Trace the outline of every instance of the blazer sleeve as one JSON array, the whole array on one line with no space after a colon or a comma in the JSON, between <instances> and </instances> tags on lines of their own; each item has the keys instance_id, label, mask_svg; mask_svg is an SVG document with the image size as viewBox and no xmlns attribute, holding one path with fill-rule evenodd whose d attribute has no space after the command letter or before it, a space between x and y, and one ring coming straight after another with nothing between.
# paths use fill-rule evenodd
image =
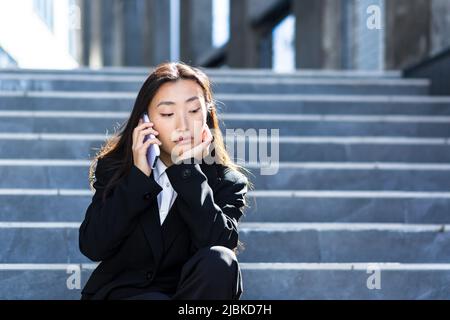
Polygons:
<instances>
[{"instance_id":1,"label":"blazer sleeve","mask_svg":"<svg viewBox=\"0 0 450 320\"><path fill-rule=\"evenodd\" d=\"M102 197L105 187L111 176L112 175L107 173L105 160L99 158L95 172L96 180L93 185L95 189L95 193L89 206L86 211L85 217L79 229L79 247L81 252L90 259L94 261L101 261L106 259L115 253L123 241L130 233L134 228L138 220L140 214L150 207L152 201L162 189L151 177L148 177L138 168L134 164L128 174L124 176L108 195L104 204L102 202Z\"/></svg>"},{"instance_id":2,"label":"blazer sleeve","mask_svg":"<svg viewBox=\"0 0 450 320\"><path fill-rule=\"evenodd\" d=\"M203 173L199 164L192 164L180 163L182 164L173 165L166 169L166 172L174 189L180 198L179 205L179 210L180 214L190 230L194 246L198 249L207 246L221 245L233 249L237 247L238 239L238 222L243 213L245 202L245 196L247 192L247 179L243 174L229 170L224 176L214 193L208 183L206 175Z\"/></svg>"}]
</instances>

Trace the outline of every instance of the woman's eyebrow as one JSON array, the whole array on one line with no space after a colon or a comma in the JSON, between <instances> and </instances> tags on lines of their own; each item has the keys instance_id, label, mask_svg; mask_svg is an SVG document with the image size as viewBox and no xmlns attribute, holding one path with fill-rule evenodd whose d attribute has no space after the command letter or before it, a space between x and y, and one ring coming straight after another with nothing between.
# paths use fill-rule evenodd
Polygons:
<instances>
[{"instance_id":1,"label":"woman's eyebrow","mask_svg":"<svg viewBox=\"0 0 450 320\"><path fill-rule=\"evenodd\" d=\"M160 101L162 102L158 103L157 107L159 107L161 105L173 105L176 103L172 101ZM196 96L192 96L194 97L191 97L185 101L186 103L191 102L195 100L199 100L200 99Z\"/></svg>"}]
</instances>

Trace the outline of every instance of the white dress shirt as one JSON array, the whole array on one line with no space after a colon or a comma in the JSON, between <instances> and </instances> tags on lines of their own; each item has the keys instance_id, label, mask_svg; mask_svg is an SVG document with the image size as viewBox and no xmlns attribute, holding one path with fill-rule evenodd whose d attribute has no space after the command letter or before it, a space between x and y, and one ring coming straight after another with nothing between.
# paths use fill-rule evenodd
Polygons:
<instances>
[{"instance_id":1,"label":"white dress shirt","mask_svg":"<svg viewBox=\"0 0 450 320\"><path fill-rule=\"evenodd\" d=\"M174 190L166 173L167 166L158 158L153 172L155 181L162 187L162 191L158 194L157 198L159 210L160 217L160 221L161 225L162 225L169 212L169 211L173 204L176 198L177 194L175 190Z\"/></svg>"}]
</instances>

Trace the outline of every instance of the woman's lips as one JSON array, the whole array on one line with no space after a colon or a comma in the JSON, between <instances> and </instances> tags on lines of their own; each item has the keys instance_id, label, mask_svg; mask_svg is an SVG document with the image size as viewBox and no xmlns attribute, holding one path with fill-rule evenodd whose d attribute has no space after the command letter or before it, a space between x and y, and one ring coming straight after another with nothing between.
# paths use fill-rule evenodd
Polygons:
<instances>
[{"instance_id":1,"label":"woman's lips","mask_svg":"<svg viewBox=\"0 0 450 320\"><path fill-rule=\"evenodd\" d=\"M181 138L183 139L179 139L177 142L177 144L190 144L192 142L192 138Z\"/></svg>"}]
</instances>

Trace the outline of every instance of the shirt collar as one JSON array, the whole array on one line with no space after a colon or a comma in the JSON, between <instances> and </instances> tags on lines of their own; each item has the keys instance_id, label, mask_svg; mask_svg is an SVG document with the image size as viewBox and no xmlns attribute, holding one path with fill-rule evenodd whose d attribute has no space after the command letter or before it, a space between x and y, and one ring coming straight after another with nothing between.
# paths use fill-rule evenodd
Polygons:
<instances>
[{"instance_id":1,"label":"shirt collar","mask_svg":"<svg viewBox=\"0 0 450 320\"><path fill-rule=\"evenodd\" d=\"M167 166L163 163L159 157L158 156L154 170L154 176L157 181L159 180L161 176L165 171L167 168Z\"/></svg>"}]
</instances>

